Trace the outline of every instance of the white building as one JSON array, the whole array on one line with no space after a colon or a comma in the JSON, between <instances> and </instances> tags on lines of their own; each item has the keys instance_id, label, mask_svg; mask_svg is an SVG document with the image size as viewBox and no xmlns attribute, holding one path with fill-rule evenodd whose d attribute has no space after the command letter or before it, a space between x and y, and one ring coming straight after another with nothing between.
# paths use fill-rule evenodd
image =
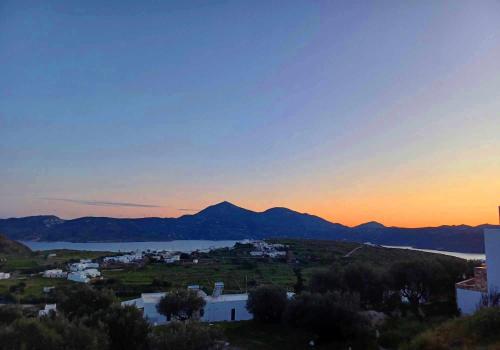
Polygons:
<instances>
[{"instance_id":1,"label":"white building","mask_svg":"<svg viewBox=\"0 0 500 350\"><path fill-rule=\"evenodd\" d=\"M256 250L250 251L250 255L254 257L260 257L265 256L273 258L285 257L287 253L286 250L286 246L282 244L273 244L262 241L252 241L250 242Z\"/></svg>"},{"instance_id":2,"label":"white building","mask_svg":"<svg viewBox=\"0 0 500 350\"><path fill-rule=\"evenodd\" d=\"M69 267L71 272L81 271L89 269L95 269L99 268L99 264L98 263L94 263L87 260L82 260L78 263L73 263L72 265L71 263Z\"/></svg>"},{"instance_id":3,"label":"white building","mask_svg":"<svg viewBox=\"0 0 500 350\"><path fill-rule=\"evenodd\" d=\"M55 286L45 286L44 288L43 286L43 291L44 293L48 293L52 292L55 288Z\"/></svg>"},{"instance_id":4,"label":"white building","mask_svg":"<svg viewBox=\"0 0 500 350\"><path fill-rule=\"evenodd\" d=\"M78 271L69 273L67 279L76 282L84 283L88 283L91 279L96 278L101 276L101 273L96 269L89 269L82 271Z\"/></svg>"},{"instance_id":5,"label":"white building","mask_svg":"<svg viewBox=\"0 0 500 350\"><path fill-rule=\"evenodd\" d=\"M10 273L0 272L0 280L9 279L10 277Z\"/></svg>"},{"instance_id":6,"label":"white building","mask_svg":"<svg viewBox=\"0 0 500 350\"><path fill-rule=\"evenodd\" d=\"M56 304L46 304L44 308L45 309L39 310L38 316L40 317L45 316L47 316L52 312L56 313L57 311Z\"/></svg>"},{"instance_id":7,"label":"white building","mask_svg":"<svg viewBox=\"0 0 500 350\"><path fill-rule=\"evenodd\" d=\"M246 309L246 305L248 298L248 294L222 294L224 285L222 282L217 282L211 297L197 287L199 286L190 286L189 289L196 290L206 303L204 307L200 312L199 317L200 321L209 322L238 321L252 319L252 314ZM134 305L143 310L143 316L154 325L160 325L168 322L165 316L158 313L156 307L159 303L160 299L164 297L167 293L143 293L140 298L122 302L122 305Z\"/></svg>"},{"instance_id":8,"label":"white building","mask_svg":"<svg viewBox=\"0 0 500 350\"><path fill-rule=\"evenodd\" d=\"M143 260L143 256L139 254L129 254L125 255L108 257L106 257L102 260L106 263L117 263L128 264Z\"/></svg>"},{"instance_id":9,"label":"white building","mask_svg":"<svg viewBox=\"0 0 500 350\"><path fill-rule=\"evenodd\" d=\"M482 298L490 294L500 292L500 229L484 229L484 240L486 259L486 266L476 267L474 273L474 277L468 280L463 281L456 284L456 292L457 304L462 314L466 315L474 313L480 305Z\"/></svg>"},{"instance_id":10,"label":"white building","mask_svg":"<svg viewBox=\"0 0 500 350\"><path fill-rule=\"evenodd\" d=\"M62 270L60 269L50 269L52 270L48 270L44 271L43 276L43 277L48 278L66 278L68 274Z\"/></svg>"},{"instance_id":11,"label":"white building","mask_svg":"<svg viewBox=\"0 0 500 350\"><path fill-rule=\"evenodd\" d=\"M170 264L180 261L180 255L174 255L169 257L168 257L164 259L165 263Z\"/></svg>"}]
</instances>

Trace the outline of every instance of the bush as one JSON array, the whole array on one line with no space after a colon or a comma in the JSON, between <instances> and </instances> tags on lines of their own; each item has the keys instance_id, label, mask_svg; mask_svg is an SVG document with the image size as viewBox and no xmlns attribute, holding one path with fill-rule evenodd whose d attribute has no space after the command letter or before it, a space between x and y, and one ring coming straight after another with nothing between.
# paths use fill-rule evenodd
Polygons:
<instances>
[{"instance_id":1,"label":"bush","mask_svg":"<svg viewBox=\"0 0 500 350\"><path fill-rule=\"evenodd\" d=\"M216 349L217 340L221 339L220 333L216 330L207 325L194 321L182 322L174 321L165 326L156 327L150 336L149 341L150 350L199 350Z\"/></svg>"},{"instance_id":2,"label":"bush","mask_svg":"<svg viewBox=\"0 0 500 350\"><path fill-rule=\"evenodd\" d=\"M278 286L262 286L250 291L247 303L247 309L252 313L255 320L262 322L279 322L281 319L288 302L286 290Z\"/></svg>"},{"instance_id":3,"label":"bush","mask_svg":"<svg viewBox=\"0 0 500 350\"><path fill-rule=\"evenodd\" d=\"M340 269L329 269L331 270L318 271L312 275L309 284L309 290L313 293L323 293L337 291L344 291L346 288L344 284L343 274Z\"/></svg>"},{"instance_id":4,"label":"bush","mask_svg":"<svg viewBox=\"0 0 500 350\"><path fill-rule=\"evenodd\" d=\"M356 263L348 265L345 269L343 275L345 287L351 292L359 294L361 303L368 307L378 306L382 304L384 300L384 293L387 289L385 281L384 274L380 271L376 270L367 264Z\"/></svg>"},{"instance_id":5,"label":"bush","mask_svg":"<svg viewBox=\"0 0 500 350\"><path fill-rule=\"evenodd\" d=\"M69 287L59 289L57 294L58 304L57 302L58 309L64 313L69 320L86 316L92 316L97 312L101 310L106 309L111 306L115 299L111 291L107 290L95 290L87 285L82 285L73 285Z\"/></svg>"},{"instance_id":6,"label":"bush","mask_svg":"<svg viewBox=\"0 0 500 350\"><path fill-rule=\"evenodd\" d=\"M344 340L362 337L367 337L367 333L369 329L368 323L359 313L359 299L351 295L329 292L325 294L321 294L317 293L313 294L306 292L295 297L289 304L286 310L284 317L286 323L293 327L304 329L316 335L322 340Z\"/></svg>"},{"instance_id":7,"label":"bush","mask_svg":"<svg viewBox=\"0 0 500 350\"><path fill-rule=\"evenodd\" d=\"M134 306L127 306L123 307L119 305L115 305L102 311L95 316L103 323L105 331L109 339L109 349L112 350L147 350L147 340L150 329L150 325L143 317L141 312Z\"/></svg>"},{"instance_id":8,"label":"bush","mask_svg":"<svg viewBox=\"0 0 500 350\"><path fill-rule=\"evenodd\" d=\"M498 331L500 328L500 307L487 307L480 309L473 315L468 319L467 326L468 330L472 333L477 335L482 338L488 338L493 335L497 335Z\"/></svg>"},{"instance_id":9,"label":"bush","mask_svg":"<svg viewBox=\"0 0 500 350\"><path fill-rule=\"evenodd\" d=\"M36 319L20 318L9 326L0 328L0 342L2 350L16 350L20 349L31 350L99 350L107 348L107 343L105 337L97 331L84 326L61 318L51 319L50 318Z\"/></svg>"},{"instance_id":10,"label":"bush","mask_svg":"<svg viewBox=\"0 0 500 350\"><path fill-rule=\"evenodd\" d=\"M5 306L1 306L0 309L0 326L6 326L10 324L16 320L22 317L22 313L21 309L17 306L11 305L7 305Z\"/></svg>"}]
</instances>

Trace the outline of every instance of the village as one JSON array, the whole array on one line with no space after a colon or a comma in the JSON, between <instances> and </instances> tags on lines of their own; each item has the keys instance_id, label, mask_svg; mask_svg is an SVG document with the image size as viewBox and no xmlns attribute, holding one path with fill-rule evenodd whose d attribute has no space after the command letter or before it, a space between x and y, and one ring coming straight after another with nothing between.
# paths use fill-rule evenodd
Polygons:
<instances>
[{"instance_id":1,"label":"village","mask_svg":"<svg viewBox=\"0 0 500 350\"><path fill-rule=\"evenodd\" d=\"M80 259L76 262L67 263L64 268L48 269L38 273L46 282L43 286L43 294L49 296L55 292L56 286L50 284L50 280L66 280L73 283L92 284L97 284L102 282L106 279L105 272L127 271L131 269L143 268L147 265L158 267L162 265L173 266L182 266L197 265L201 259L201 264L207 264L207 260L202 258L211 251L197 251L191 252L146 250L106 256L102 256L96 259ZM224 286L224 281L215 281L213 292L208 294L201 289L199 285L193 285L185 286L191 290L195 290L206 301L207 305L200 319L210 322L219 321L235 321L252 319L246 308L246 303L248 299L248 293L237 293L223 294ZM271 259L284 258L287 253L286 246L282 244L270 243L259 240L243 240L238 245L246 248L245 253L251 259ZM165 317L158 314L156 306L161 297L165 296L166 292L141 293L139 299L135 299L123 301L122 305L135 305L143 310L144 316L154 324L165 324ZM44 316L52 312L57 312L57 303L47 303L39 312L39 316ZM11 277L10 273L0 272L0 279L7 279ZM57 253L49 253L46 258L51 259L57 258Z\"/></svg>"}]
</instances>

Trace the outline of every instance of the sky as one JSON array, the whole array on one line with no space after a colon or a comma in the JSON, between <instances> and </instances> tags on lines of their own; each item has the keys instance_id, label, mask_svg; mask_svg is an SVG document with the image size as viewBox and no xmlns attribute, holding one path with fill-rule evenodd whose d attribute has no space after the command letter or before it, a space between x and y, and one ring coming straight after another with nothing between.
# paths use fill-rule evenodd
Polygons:
<instances>
[{"instance_id":1,"label":"sky","mask_svg":"<svg viewBox=\"0 0 500 350\"><path fill-rule=\"evenodd\" d=\"M409 227L454 224L497 223L500 200L500 1L233 1L4 1L0 2L0 218L52 214L65 218L84 216L143 217L178 217L224 200L258 211L279 205L351 226L373 220L386 224Z\"/></svg>"}]
</instances>

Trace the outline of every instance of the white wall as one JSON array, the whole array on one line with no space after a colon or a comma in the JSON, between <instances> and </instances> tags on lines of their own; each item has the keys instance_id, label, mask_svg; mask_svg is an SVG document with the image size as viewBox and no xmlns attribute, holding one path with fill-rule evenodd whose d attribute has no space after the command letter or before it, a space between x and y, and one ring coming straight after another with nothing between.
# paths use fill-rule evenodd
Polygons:
<instances>
[{"instance_id":1,"label":"white wall","mask_svg":"<svg viewBox=\"0 0 500 350\"><path fill-rule=\"evenodd\" d=\"M481 300L482 292L458 288L456 290L457 305L462 315L470 315L476 311Z\"/></svg>"},{"instance_id":2,"label":"white wall","mask_svg":"<svg viewBox=\"0 0 500 350\"><path fill-rule=\"evenodd\" d=\"M231 310L235 308L235 321L248 320L253 318L252 314L246 309L246 300L225 300L223 301L215 302L207 301L203 311L203 315L199 320L206 322L214 322L231 321ZM157 302L143 302L142 305L135 303L138 307L143 306L144 317L148 319L153 325L161 325L167 323L166 317L158 313L156 306L159 301L159 297ZM134 301L123 302L122 304L130 304Z\"/></svg>"},{"instance_id":3,"label":"white wall","mask_svg":"<svg viewBox=\"0 0 500 350\"><path fill-rule=\"evenodd\" d=\"M252 314L247 311L246 306L246 300L234 300L236 301L212 302L206 304L204 308L204 313L201 319L202 321L211 322L231 321L231 311L234 307L235 311L235 320L238 321L245 320L249 320L253 318Z\"/></svg>"},{"instance_id":4,"label":"white wall","mask_svg":"<svg viewBox=\"0 0 500 350\"><path fill-rule=\"evenodd\" d=\"M500 229L485 229L484 232L485 246L486 260L487 270L488 290L489 292L496 291L500 292Z\"/></svg>"},{"instance_id":5,"label":"white wall","mask_svg":"<svg viewBox=\"0 0 500 350\"><path fill-rule=\"evenodd\" d=\"M144 316L154 325L161 325L166 323L166 317L158 313L157 308L156 310L157 303L144 303Z\"/></svg>"}]
</instances>

